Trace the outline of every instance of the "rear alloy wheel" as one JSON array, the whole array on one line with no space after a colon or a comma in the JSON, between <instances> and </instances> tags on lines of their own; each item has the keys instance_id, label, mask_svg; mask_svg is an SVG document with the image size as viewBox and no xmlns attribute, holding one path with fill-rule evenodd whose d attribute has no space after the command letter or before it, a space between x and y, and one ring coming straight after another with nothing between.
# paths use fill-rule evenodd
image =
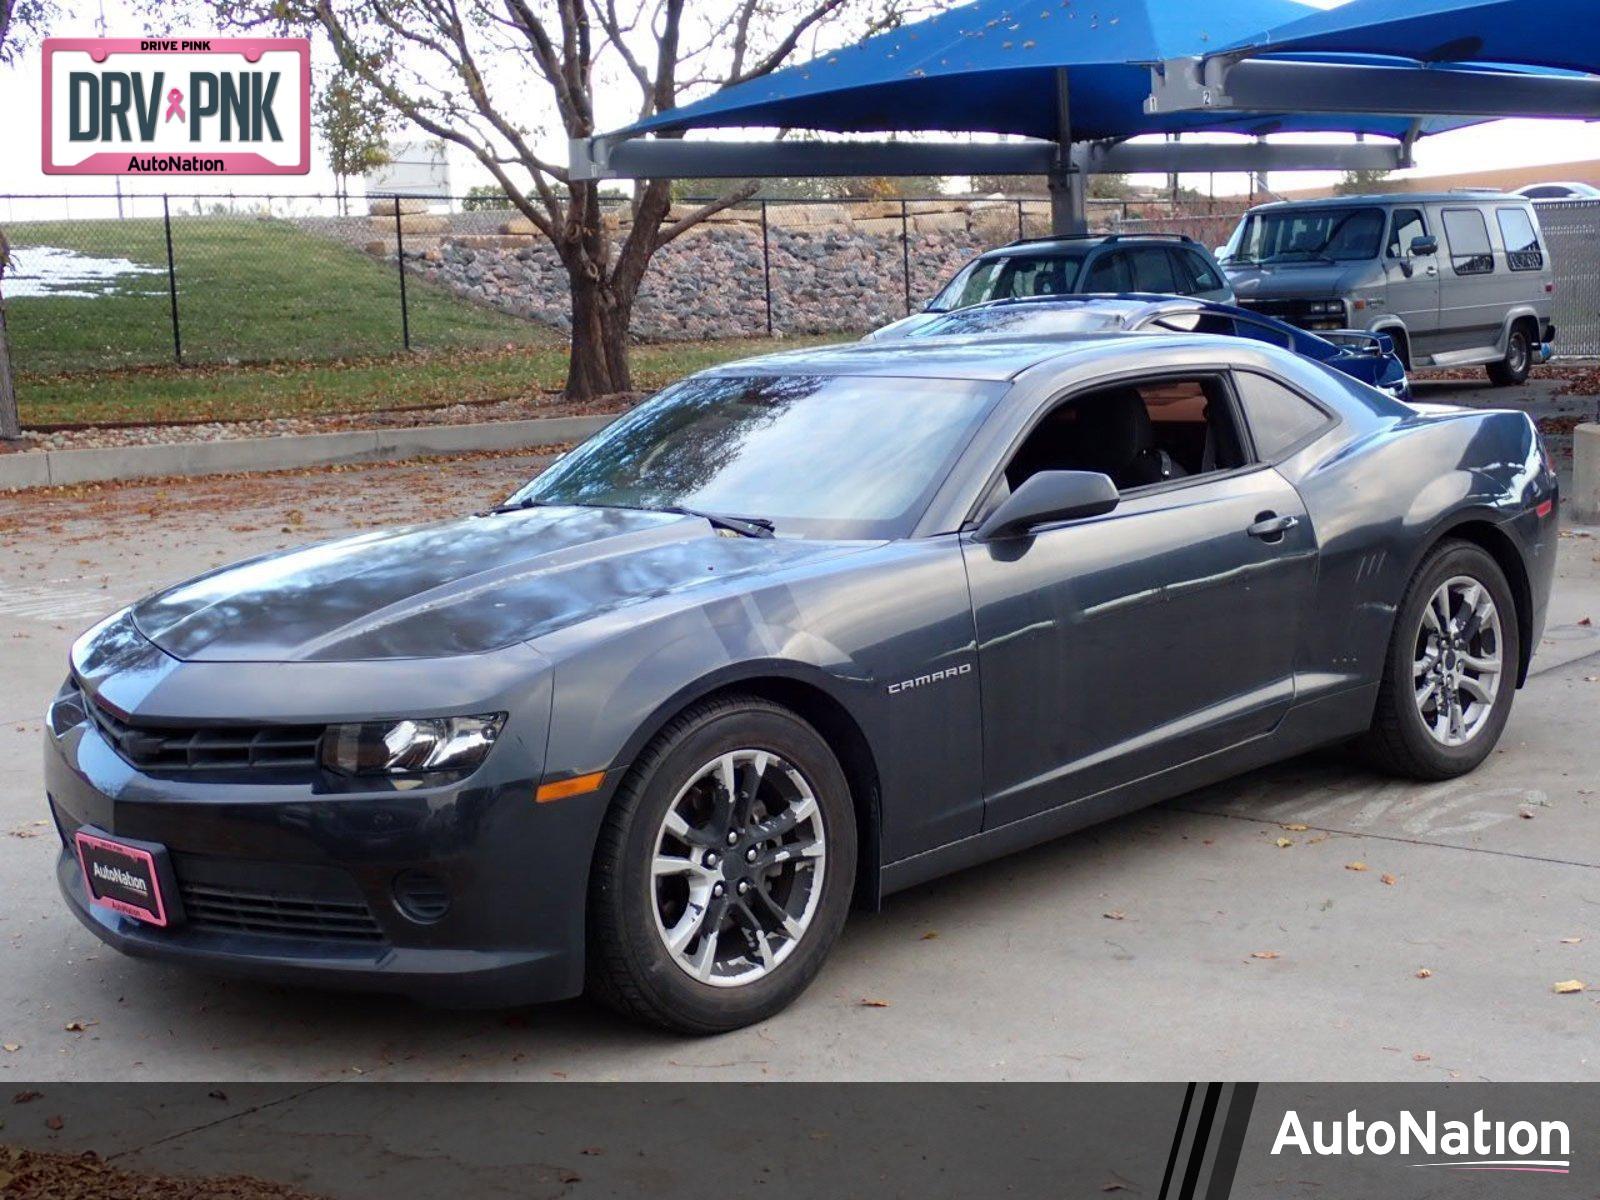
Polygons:
<instances>
[{"instance_id":1,"label":"rear alloy wheel","mask_svg":"<svg viewBox=\"0 0 1600 1200\"><path fill-rule=\"evenodd\" d=\"M1491 382L1496 386L1513 386L1523 384L1529 376L1532 363L1532 346L1525 328L1519 325L1513 328L1509 336L1506 354L1502 361L1489 364L1486 369Z\"/></svg>"},{"instance_id":2,"label":"rear alloy wheel","mask_svg":"<svg viewBox=\"0 0 1600 1200\"><path fill-rule=\"evenodd\" d=\"M849 785L835 756L816 730L791 711L753 696L730 696L697 705L678 717L640 755L619 789L601 832L591 881L588 970L591 993L627 1015L680 1032L703 1034L726 1031L762 1020L794 1001L813 979L845 921L855 880L856 826Z\"/></svg>"},{"instance_id":3,"label":"rear alloy wheel","mask_svg":"<svg viewBox=\"0 0 1600 1200\"><path fill-rule=\"evenodd\" d=\"M1364 746L1379 766L1400 775L1429 780L1450 778L1474 770L1493 749L1508 718L1517 683L1520 660L1519 628L1509 586L1498 563L1480 547L1466 542L1446 542L1435 548L1415 574L1397 618L1371 729Z\"/></svg>"}]
</instances>

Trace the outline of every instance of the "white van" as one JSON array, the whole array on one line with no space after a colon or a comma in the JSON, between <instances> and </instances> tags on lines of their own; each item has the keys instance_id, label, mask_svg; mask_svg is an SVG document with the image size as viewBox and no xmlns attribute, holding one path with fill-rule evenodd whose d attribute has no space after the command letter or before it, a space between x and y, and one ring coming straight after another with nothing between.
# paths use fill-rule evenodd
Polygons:
<instances>
[{"instance_id":1,"label":"white van","mask_svg":"<svg viewBox=\"0 0 1600 1200\"><path fill-rule=\"evenodd\" d=\"M1350 328L1390 334L1407 368L1484 366L1497 386L1523 382L1533 362L1550 358L1556 331L1551 321L1555 278L1532 202L1524 196L1471 192L1353 196L1260 205L1248 212L1218 255L1241 305L1311 330Z\"/></svg>"}]
</instances>

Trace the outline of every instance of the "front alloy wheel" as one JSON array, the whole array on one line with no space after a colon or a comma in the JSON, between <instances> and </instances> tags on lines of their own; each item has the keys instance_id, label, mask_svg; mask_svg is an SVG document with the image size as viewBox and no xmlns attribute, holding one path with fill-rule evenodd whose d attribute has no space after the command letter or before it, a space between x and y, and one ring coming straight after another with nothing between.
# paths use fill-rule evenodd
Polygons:
<instances>
[{"instance_id":1,"label":"front alloy wheel","mask_svg":"<svg viewBox=\"0 0 1600 1200\"><path fill-rule=\"evenodd\" d=\"M762 1020L791 1003L812 981L843 925L855 883L856 815L851 789L840 763L818 731L794 712L756 696L726 695L698 703L677 717L639 754L619 786L604 820L595 850L588 915L587 971L590 994L628 1015L676 1031L700 1034L726 1031Z\"/></svg>"},{"instance_id":2,"label":"front alloy wheel","mask_svg":"<svg viewBox=\"0 0 1600 1200\"><path fill-rule=\"evenodd\" d=\"M701 767L675 797L658 830L651 870L656 928L675 963L693 979L713 986L735 987L750 983L778 967L795 949L813 921L820 901L826 854L826 833L821 811L811 787L800 771L780 755L743 747L721 755Z\"/></svg>"}]
</instances>

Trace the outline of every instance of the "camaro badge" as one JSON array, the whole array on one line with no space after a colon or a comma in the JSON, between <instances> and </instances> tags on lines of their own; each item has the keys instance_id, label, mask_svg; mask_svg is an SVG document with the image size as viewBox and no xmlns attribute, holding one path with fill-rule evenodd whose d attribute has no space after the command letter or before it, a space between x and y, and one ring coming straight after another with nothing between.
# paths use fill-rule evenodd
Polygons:
<instances>
[{"instance_id":1,"label":"camaro badge","mask_svg":"<svg viewBox=\"0 0 1600 1200\"><path fill-rule=\"evenodd\" d=\"M900 682L888 685L886 691L892 695L901 693L920 687L970 673L972 669L972 663L964 663L959 665L919 676Z\"/></svg>"}]
</instances>

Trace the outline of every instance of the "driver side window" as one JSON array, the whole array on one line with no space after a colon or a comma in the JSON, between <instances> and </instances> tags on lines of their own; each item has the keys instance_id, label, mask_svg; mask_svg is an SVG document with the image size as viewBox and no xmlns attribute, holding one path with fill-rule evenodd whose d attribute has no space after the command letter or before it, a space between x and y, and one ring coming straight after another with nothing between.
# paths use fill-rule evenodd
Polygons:
<instances>
[{"instance_id":1,"label":"driver side window","mask_svg":"<svg viewBox=\"0 0 1600 1200\"><path fill-rule=\"evenodd\" d=\"M1015 453L1005 472L1005 484L1013 491L1031 474L1052 469L1103 472L1122 491L1236 469L1247 464L1230 388L1222 375L1168 376L1122 383L1075 396L1048 412Z\"/></svg>"}]
</instances>

